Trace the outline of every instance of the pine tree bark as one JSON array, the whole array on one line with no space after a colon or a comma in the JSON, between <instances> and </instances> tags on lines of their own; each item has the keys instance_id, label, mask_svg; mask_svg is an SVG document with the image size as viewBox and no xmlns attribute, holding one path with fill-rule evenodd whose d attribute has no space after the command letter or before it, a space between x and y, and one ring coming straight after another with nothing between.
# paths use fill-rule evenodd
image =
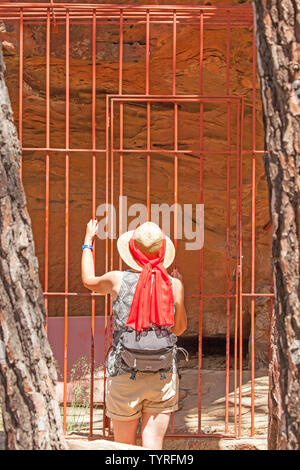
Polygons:
<instances>
[{"instance_id":1,"label":"pine tree bark","mask_svg":"<svg viewBox=\"0 0 300 470\"><path fill-rule=\"evenodd\" d=\"M300 449L300 291L299 274L300 210L300 35L300 5L298 0L252 0L255 20L258 69L260 83L265 131L265 145L268 152L264 159L270 198L270 210L272 225L272 267L274 287L274 309L271 336L271 346L272 356L270 365L269 428L269 449Z\"/></svg>"},{"instance_id":2,"label":"pine tree bark","mask_svg":"<svg viewBox=\"0 0 300 470\"><path fill-rule=\"evenodd\" d=\"M5 65L3 59L2 46L0 42L0 200L0 389L3 417L6 439L6 448L11 449L67 449L66 443L62 432L59 406L55 398L54 390L56 379L56 371L51 350L45 332L45 313L43 296L38 276L38 265L35 251L30 219L26 206L26 200L22 183L19 174L21 152L16 129L13 122L13 116L7 88L4 79Z\"/></svg>"}]
</instances>

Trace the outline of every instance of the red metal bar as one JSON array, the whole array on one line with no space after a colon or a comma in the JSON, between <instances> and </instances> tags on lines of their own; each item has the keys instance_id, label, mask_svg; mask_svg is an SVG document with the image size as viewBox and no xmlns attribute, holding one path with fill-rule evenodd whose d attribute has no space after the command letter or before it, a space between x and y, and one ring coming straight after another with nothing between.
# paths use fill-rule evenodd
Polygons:
<instances>
[{"instance_id":1,"label":"red metal bar","mask_svg":"<svg viewBox=\"0 0 300 470\"><path fill-rule=\"evenodd\" d=\"M105 251L105 272L108 272L109 268L108 252L109 252L108 238L109 218L108 210L109 190L109 128L110 124L109 119L109 104L108 95L106 95L106 150L105 189L106 216L106 228ZM104 361L103 394L104 405L103 406L103 438L106 434L105 430L106 428L106 406L105 402L106 390L106 370L105 361ZM105 312L104 335L104 358L106 357L107 347L107 329L108 307L108 298L105 294Z\"/></svg>"},{"instance_id":2,"label":"red metal bar","mask_svg":"<svg viewBox=\"0 0 300 470\"><path fill-rule=\"evenodd\" d=\"M112 272L114 263L113 260L113 243L114 223L113 204L114 198L113 194L114 186L114 155L112 150L113 148L113 129L114 117L113 100L111 103L110 117L111 137L110 145L111 155L111 164L110 181L111 199L111 203L110 226L111 224L110 231L111 240L110 249L110 269ZM113 315L112 310L112 300L110 295L110 325L109 344L113 343L112 342L112 319Z\"/></svg>"},{"instance_id":3,"label":"red metal bar","mask_svg":"<svg viewBox=\"0 0 300 470\"><path fill-rule=\"evenodd\" d=\"M151 167L151 163L150 138L150 102L147 102L147 184L146 182L147 189L146 187L147 195L147 220L149 221L151 220L150 199L151 178L150 171Z\"/></svg>"},{"instance_id":4,"label":"red metal bar","mask_svg":"<svg viewBox=\"0 0 300 470\"><path fill-rule=\"evenodd\" d=\"M68 270L69 266L69 155L66 151L65 170L65 292L68 292L68 286L69 274ZM64 305L64 379L63 408L63 430L66 435L67 418L66 416L67 400L67 376L68 354L68 312L69 300L68 296L65 296ZM69 146L69 118L70 120L69 112L70 108L69 97L69 77L70 73L69 52L70 54L69 43L70 28L69 19L69 13L67 10L66 17L66 139L65 144L67 149Z\"/></svg>"},{"instance_id":5,"label":"red metal bar","mask_svg":"<svg viewBox=\"0 0 300 470\"><path fill-rule=\"evenodd\" d=\"M23 9L20 10L19 25L19 126L18 135L21 148L22 147L23 135L23 40L24 42L23 33ZM20 176L22 180L22 152L20 158Z\"/></svg>"},{"instance_id":6,"label":"red metal bar","mask_svg":"<svg viewBox=\"0 0 300 470\"><path fill-rule=\"evenodd\" d=\"M105 294L102 294L94 292L90 293L68 292L43 292L44 297L45 296L67 296L65 295L72 296L101 296L105 297ZM226 294L185 294L185 297L194 297L215 298L235 298L235 294L228 295ZM251 297L252 296L256 297L257 296L263 296L274 297L274 293L242 293L242 296L247 296Z\"/></svg>"},{"instance_id":7,"label":"red metal bar","mask_svg":"<svg viewBox=\"0 0 300 470\"><path fill-rule=\"evenodd\" d=\"M178 155L176 152L178 148L178 107L177 103L174 103L174 163L174 242L175 250L174 269L176 270L177 241L178 227L178 214L177 210L178 196ZM176 51L177 47L176 16L176 10L174 10L173 15L173 19L172 36L173 40L172 59L172 94L176 96ZM174 433L174 421L175 417L173 412L171 415L171 433Z\"/></svg>"},{"instance_id":8,"label":"red metal bar","mask_svg":"<svg viewBox=\"0 0 300 470\"><path fill-rule=\"evenodd\" d=\"M106 214L106 228L105 251L105 272L108 272L109 268L109 258L108 254L109 252L108 239L109 217L108 211L109 195L109 137L110 119L109 98L106 94L106 140L105 159L106 157L105 166L105 192ZM106 298L107 301L107 295Z\"/></svg>"},{"instance_id":9,"label":"red metal bar","mask_svg":"<svg viewBox=\"0 0 300 470\"><path fill-rule=\"evenodd\" d=\"M66 148L54 148L48 147L50 148L44 147L35 147L29 148L31 147L26 147L22 149L24 153L24 151L30 151L30 152L34 151L55 152L60 152L67 153L65 152L72 153L104 153L107 151L104 149L82 149L78 148L74 149Z\"/></svg>"},{"instance_id":10,"label":"red metal bar","mask_svg":"<svg viewBox=\"0 0 300 470\"><path fill-rule=\"evenodd\" d=\"M50 2L14 2L13 4L10 2L1 2L1 8L18 9L21 7L27 8L40 9L46 8L50 6L58 10L72 9L75 10L85 10L90 11L95 8L100 9L104 11L108 10L112 11L121 9L138 12L141 10L150 9L154 11L179 10L182 12L185 11L189 13L197 10L215 12L224 11L225 14L229 10L233 12L238 12L252 16L252 11L251 7L243 6L215 6L207 5L203 6L187 5L172 5L174 4L160 5L146 4L142 5L134 4L122 4L122 7L116 4L108 4L78 3L77 4L65 2L58 3Z\"/></svg>"},{"instance_id":11,"label":"red metal bar","mask_svg":"<svg viewBox=\"0 0 300 470\"><path fill-rule=\"evenodd\" d=\"M265 296L272 297L275 295L272 293L256 293L252 292L254 293L242 293L242 296L247 296L254 297Z\"/></svg>"},{"instance_id":12,"label":"red metal bar","mask_svg":"<svg viewBox=\"0 0 300 470\"><path fill-rule=\"evenodd\" d=\"M196 154L200 154L221 155L236 155L236 150L229 151L223 150L225 151L213 151L202 149L204 150L196 149L187 149L183 150L177 149L178 150L170 149L163 149L159 150L155 149L142 149L144 148L134 149L114 148L113 151L115 153L120 153L121 151L124 153L147 153L145 152L152 153L179 154L183 155L189 153ZM185 156L189 158L189 155ZM249 153L254 153L250 151ZM263 151L260 153L264 153ZM38 149L33 149L36 150ZM92 151L87 151L90 152ZM245 153L247 152L242 152Z\"/></svg>"},{"instance_id":13,"label":"red metal bar","mask_svg":"<svg viewBox=\"0 0 300 470\"><path fill-rule=\"evenodd\" d=\"M50 162L50 157L49 152L46 152L45 185L45 264L44 271L45 275L44 284L44 289L47 293L48 289L49 260L49 208L50 196L49 192ZM46 36L46 147L50 147L50 10L47 11ZM45 297L46 322L45 325L46 335L48 332L48 297Z\"/></svg>"},{"instance_id":14,"label":"red metal bar","mask_svg":"<svg viewBox=\"0 0 300 470\"><path fill-rule=\"evenodd\" d=\"M90 11L78 13L74 7L70 7L70 23L75 24L91 24L92 16ZM219 16L219 17L205 13L204 16L204 23L208 28L222 28L226 27L226 16ZM31 11L27 9L24 19L27 24L41 24L42 20L46 17L45 12ZM97 21L99 20L100 24L119 24L118 20L119 14L117 13L109 15L97 10ZM232 26L241 28L251 26L252 22L252 17L240 16L235 15L232 20ZM199 14L185 15L178 12L177 17L177 23L187 25L195 25ZM142 12L139 16L137 13L130 15L126 11L126 24L146 24L145 12ZM152 15L151 24L172 24L172 19L169 13L159 15L158 13ZM6 19L13 20L17 18L18 12L13 12L7 11L0 6L0 12ZM65 20L65 12L55 12L55 20L57 24L62 24ZM169 9L173 11L173 6Z\"/></svg>"},{"instance_id":15,"label":"red metal bar","mask_svg":"<svg viewBox=\"0 0 300 470\"><path fill-rule=\"evenodd\" d=\"M253 26L253 38L252 61L252 146L253 150L252 159L252 179L251 183L252 189L251 214L251 293L254 293L255 289L255 187L256 181L255 174L256 154L255 156L256 141L255 137L256 129L256 46L255 29ZM251 436L254 437L254 420L255 392L255 332L255 300L254 296L251 296L250 304L251 326L250 340L251 344Z\"/></svg>"},{"instance_id":16,"label":"red metal bar","mask_svg":"<svg viewBox=\"0 0 300 470\"><path fill-rule=\"evenodd\" d=\"M236 266L235 303L235 323L234 346L234 431L237 436L237 418L238 414L237 409L237 378L238 356L238 329L239 307L239 280L240 276L239 253L239 228L240 230L239 221L240 214L239 209L240 204L239 197L240 190L239 187L240 183L239 176L240 153L238 137L240 134L240 104L238 104L237 109L237 141L236 164Z\"/></svg>"},{"instance_id":17,"label":"red metal bar","mask_svg":"<svg viewBox=\"0 0 300 470\"><path fill-rule=\"evenodd\" d=\"M68 292L43 292L44 296L105 296L105 294L95 293L97 292L86 293Z\"/></svg>"},{"instance_id":18,"label":"red metal bar","mask_svg":"<svg viewBox=\"0 0 300 470\"><path fill-rule=\"evenodd\" d=\"M95 296L91 296L91 342L90 375L91 373L90 382L90 423L89 436L93 436L93 422L94 378L95 356ZM96 149L96 20L95 9L93 12L92 35L92 148ZM92 219L95 219L96 211L96 154L94 151L92 154ZM93 258L95 267L95 256L96 248L94 242Z\"/></svg>"},{"instance_id":19,"label":"red metal bar","mask_svg":"<svg viewBox=\"0 0 300 470\"><path fill-rule=\"evenodd\" d=\"M22 152L28 151L32 152L32 151L54 152L73 153L106 153L106 149L80 149L52 148L48 148L44 147L40 148L36 147L31 148L27 147L23 147ZM155 149L126 149L114 148L112 152L119 153L121 150L124 154L125 152L130 153L147 153L145 152L154 153L175 153L174 149L163 149L159 150ZM229 153L236 154L235 149L230 152L225 150L223 151L212 151L204 149L203 150L191 149L179 150L179 149L175 152L179 154L192 153L198 154L203 153L207 153L213 155L220 155L218 154L226 155ZM257 150L254 152L251 150L243 150L243 155L248 153L252 155L253 153L258 154L264 154L269 152L262 150Z\"/></svg>"},{"instance_id":20,"label":"red metal bar","mask_svg":"<svg viewBox=\"0 0 300 470\"><path fill-rule=\"evenodd\" d=\"M110 118L109 120L111 129L111 135L110 133L111 140L110 142L111 160L110 183L111 199L110 227L110 235L111 239L110 250L110 270L113 270L114 261L113 260L113 245L114 247L113 241L114 225L115 221L114 220L113 205L114 197L113 193L114 189L114 163L113 144L114 138L113 140L114 135L113 130L114 116L113 101L111 101ZM112 300L110 295L110 323L109 340L109 344L113 343L112 342L112 319L113 315L112 310ZM108 419L109 433L110 431L110 419ZM104 420L103 425L104 427Z\"/></svg>"},{"instance_id":21,"label":"red metal bar","mask_svg":"<svg viewBox=\"0 0 300 470\"><path fill-rule=\"evenodd\" d=\"M174 160L174 224L174 239L175 253L177 252L178 223L178 213L177 209L178 197L178 156L176 152L178 148L178 106L176 102L174 104ZM172 94L176 96L176 10L174 10L173 15L173 44L172 67ZM176 269L176 254L175 254L174 269Z\"/></svg>"},{"instance_id":22,"label":"red metal bar","mask_svg":"<svg viewBox=\"0 0 300 470\"><path fill-rule=\"evenodd\" d=\"M145 90L146 95L149 95L149 65L150 45L150 12L148 8L146 11L146 65L145 63L146 67L146 92Z\"/></svg>"},{"instance_id":23,"label":"red metal bar","mask_svg":"<svg viewBox=\"0 0 300 470\"><path fill-rule=\"evenodd\" d=\"M114 192L113 194L114 186L114 163L113 158L114 160L113 147L113 136L114 136L113 132L114 116L113 102L111 99L111 106L110 111L111 115L110 120L110 126L111 130L110 137L110 150L111 154L110 169L110 181L111 203L111 208L112 209L113 208L114 198ZM110 270L113 270L113 238L114 224L113 211L111 210L110 217Z\"/></svg>"},{"instance_id":24,"label":"red metal bar","mask_svg":"<svg viewBox=\"0 0 300 470\"><path fill-rule=\"evenodd\" d=\"M227 165L226 198L227 196L226 205L226 212L227 210L226 219L226 286L227 294L229 294L230 286L230 197L231 155L230 151L231 149L231 104L227 102L227 145L228 149L227 158ZM226 367L225 390L225 433L228 433L229 409L229 378L230 356L230 298L227 296L226 309ZM228 14L228 20L226 32L226 94L230 95L230 83L229 85L230 76L230 11Z\"/></svg>"},{"instance_id":25,"label":"red metal bar","mask_svg":"<svg viewBox=\"0 0 300 470\"><path fill-rule=\"evenodd\" d=\"M222 30L226 27L226 23L221 20L212 21L206 19L206 29L216 30L218 29ZM90 25L92 21L92 15L86 15L81 18L80 16L76 16L70 23L73 25ZM245 28L251 26L252 22L251 17L246 21L236 21L231 24L231 29L238 29ZM29 25L43 25L45 20L40 20L40 16L37 17L37 19L26 16L24 19L24 24ZM4 13L1 17L1 7L0 10L0 20L9 21L18 21L20 16ZM55 26L56 24L56 32L59 25L65 25L65 17L62 15L56 22L55 24L53 22L53 32L55 32ZM119 21L107 20L101 20L100 18L98 22L102 25L119 25ZM191 26L197 26L200 22L195 20L189 21L185 20L183 21L179 20L178 23ZM142 24L146 24L146 20L137 20L133 19L131 20L127 20L126 23L131 25ZM172 25L172 20L162 20L164 21L156 20L158 21L152 20L150 24L157 24ZM97 15L97 19L100 17Z\"/></svg>"},{"instance_id":26,"label":"red metal bar","mask_svg":"<svg viewBox=\"0 0 300 470\"><path fill-rule=\"evenodd\" d=\"M147 181L146 185L147 197L147 220L149 221L151 220L150 203L150 170L151 160L150 149L151 145L150 136L150 103L151 102L147 101L147 159ZM150 76L149 67L150 45L150 14L149 9L147 9L146 36L146 95L149 95L149 82Z\"/></svg>"},{"instance_id":27,"label":"red metal bar","mask_svg":"<svg viewBox=\"0 0 300 470\"><path fill-rule=\"evenodd\" d=\"M87 5L85 10L80 10L73 4L68 6L64 6L60 11L49 3L42 8L31 8L27 6L29 4L19 4L19 8L9 5L10 9L5 7L1 3L0 10L7 18L12 19L19 13L20 8L24 8L26 13L26 20L37 23L46 17L45 10L50 7L57 22L65 21L65 12L67 8L70 13L70 21L78 20L82 25L86 19L91 24L92 15L91 11L96 7L97 11L97 19L109 22L115 24L114 20L118 21L119 17L119 12L121 8L125 11L125 18L128 25L133 21L140 24L145 23L146 10L153 7L153 5L143 6L143 11L140 12L132 10L131 12L124 6L115 5L116 8L110 13L104 12L94 4ZM193 12L184 12L181 6L177 11L177 22L185 24L194 24L195 21L200 18L200 8L204 14L204 23L208 26L214 25L219 26L226 26L226 11L222 15L218 11L210 13L206 11L206 6L198 6L197 10ZM169 5L168 10L159 12L153 12L151 23L156 23L165 24L172 23L172 15L175 5ZM252 15L240 14L232 10L232 8L226 7L226 10L231 9L232 16L232 25L249 26L251 23Z\"/></svg>"},{"instance_id":28,"label":"red metal bar","mask_svg":"<svg viewBox=\"0 0 300 470\"><path fill-rule=\"evenodd\" d=\"M242 237L242 213L243 179L243 163L242 152L240 151L240 175L239 190L240 190L239 197L239 247L240 245L239 252L240 275L239 290L239 311L240 315L239 320L239 349L240 359L239 382L239 437L241 436L242 428L242 395L243 361L243 303L242 288L243 290L242 281L242 260L243 256ZM241 101L241 118L240 141L240 150L244 147L243 146L243 128L244 124L243 120L244 114L244 101L242 96Z\"/></svg>"},{"instance_id":29,"label":"red metal bar","mask_svg":"<svg viewBox=\"0 0 300 470\"><path fill-rule=\"evenodd\" d=\"M228 294L230 295L224 294L207 294L201 293L203 294L185 294L185 297L195 297L212 298L235 298L235 294Z\"/></svg>"},{"instance_id":30,"label":"red metal bar","mask_svg":"<svg viewBox=\"0 0 300 470\"><path fill-rule=\"evenodd\" d=\"M120 194L119 203L119 235L123 234L123 206L122 202L123 190L123 153L124 152L120 151L119 158L119 196ZM119 94L122 94L123 60L123 11L121 8L120 13L120 37L119 60ZM120 148L123 149L123 131L124 133L123 126L123 102L120 102ZM119 255L119 270L122 271L122 259Z\"/></svg>"},{"instance_id":31,"label":"red metal bar","mask_svg":"<svg viewBox=\"0 0 300 470\"><path fill-rule=\"evenodd\" d=\"M185 102L192 102L196 99L201 99L201 102L217 103L222 102L239 102L241 96L235 95L231 95L227 96L221 95L204 95L200 93L199 95L194 94L186 95L152 95L146 98L152 102L179 102L183 100ZM133 102L145 101L145 95L130 94L122 95L116 95L110 94L109 96L112 101L128 101L129 99Z\"/></svg>"},{"instance_id":32,"label":"red metal bar","mask_svg":"<svg viewBox=\"0 0 300 470\"><path fill-rule=\"evenodd\" d=\"M202 395L202 339L203 317L203 297L200 297L199 302L199 314L198 347L198 433L201 433ZM203 21L203 11L201 10L200 22L199 53L199 94L203 95L203 44L204 40ZM199 203L203 205L203 152L199 154L200 161L200 165L199 172L200 170L199 187ZM203 247L201 247L199 255L199 273L200 277L199 288L201 294L203 291ZM201 150L203 146L203 103L201 100L200 105L200 118L199 141L199 146Z\"/></svg>"},{"instance_id":33,"label":"red metal bar","mask_svg":"<svg viewBox=\"0 0 300 470\"><path fill-rule=\"evenodd\" d=\"M90 25L92 22L92 16L90 13L78 14L73 7L70 11L70 23L76 25ZM226 18L216 18L212 16L205 15L204 23L207 29L222 29L226 28ZM43 24L43 21L46 15L41 15L37 12L30 12L26 11L24 17L24 23L29 24ZM97 13L97 20L101 25L108 24L112 25L119 24L119 22L116 15L105 15L105 19L101 14ZM199 20L197 20L197 15L189 16L191 17L185 16L178 14L177 17L177 23L185 25L195 25L199 24ZM252 22L252 17L244 18L238 18L232 20L232 28L245 28L251 26ZM18 12L15 13L7 12L0 5L0 19L14 21L18 19ZM138 17L137 15L129 17L127 14L126 23L130 25L135 24L146 24L147 19L142 16ZM160 24L167 25L172 24L172 19L167 17L168 16L155 18L155 15L152 15L151 24ZM63 12L61 13L56 13L55 20L56 26L65 23L65 16Z\"/></svg>"}]
</instances>

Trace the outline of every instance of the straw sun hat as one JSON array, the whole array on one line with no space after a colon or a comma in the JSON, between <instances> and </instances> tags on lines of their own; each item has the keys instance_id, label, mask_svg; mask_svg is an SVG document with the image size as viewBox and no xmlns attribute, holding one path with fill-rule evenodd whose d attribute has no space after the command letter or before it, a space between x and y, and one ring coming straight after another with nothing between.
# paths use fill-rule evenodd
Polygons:
<instances>
[{"instance_id":1,"label":"straw sun hat","mask_svg":"<svg viewBox=\"0 0 300 470\"><path fill-rule=\"evenodd\" d=\"M138 271L142 271L142 267L138 265L131 253L129 247L129 242L133 234L135 242L138 248L146 254L149 255L157 253L161 247L163 239L163 233L159 226L153 222L146 222L138 227L136 230L129 231L121 235L118 239L117 244L118 252L125 263L130 267ZM166 242L166 251L163 263L164 267L167 268L172 264L175 256L175 248L173 242L165 234Z\"/></svg>"}]
</instances>

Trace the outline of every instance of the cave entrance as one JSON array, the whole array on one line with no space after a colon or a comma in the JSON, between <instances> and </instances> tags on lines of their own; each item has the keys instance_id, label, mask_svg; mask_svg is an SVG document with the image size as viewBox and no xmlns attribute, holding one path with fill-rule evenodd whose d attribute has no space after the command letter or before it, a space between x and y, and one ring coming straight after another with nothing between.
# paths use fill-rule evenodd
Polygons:
<instances>
[{"instance_id":1,"label":"cave entrance","mask_svg":"<svg viewBox=\"0 0 300 470\"><path fill-rule=\"evenodd\" d=\"M112 235L98 241L94 252L97 273L122 266L117 254L115 238L137 215L137 210L144 206L148 219L153 204L173 206L170 217L170 233L177 247L176 265L184 277L189 326L187 334L179 340L191 351L194 368L183 370L182 393L187 392L179 420L173 415L168 436L174 437L236 437L242 434L254 435L255 350L254 333L256 312L266 316L265 299L271 302L267 232L268 226L268 198L263 176L263 125L259 119L256 77L255 45L252 10L249 6L222 7L210 6L82 4L2 2L0 6L1 36L5 52L6 76L23 154L21 171L33 228L47 315L46 325L48 336L62 375L58 389L63 408L64 432L68 432L68 418L72 413L72 385L69 374L79 356L87 358L83 374L85 414L83 419L76 407L74 421L81 421L86 436L112 438L110 423L103 418L103 370L98 372L111 339L110 305L107 297L84 291L80 278L80 247L87 220L95 216L99 206L112 204L115 209L107 219ZM215 384L205 366L205 355L224 349L225 365ZM204 205L204 246L191 248L197 228L197 204ZM210 413L217 417L217 431L202 432ZM251 371L243 371L243 360L249 339ZM242 415L245 409L251 413L251 426L244 433ZM243 396L242 389L246 372L250 381L250 399ZM217 391L210 404L206 402L207 385ZM254 255L259 254L259 271ZM269 328L263 324L260 332Z\"/></svg>"}]
</instances>

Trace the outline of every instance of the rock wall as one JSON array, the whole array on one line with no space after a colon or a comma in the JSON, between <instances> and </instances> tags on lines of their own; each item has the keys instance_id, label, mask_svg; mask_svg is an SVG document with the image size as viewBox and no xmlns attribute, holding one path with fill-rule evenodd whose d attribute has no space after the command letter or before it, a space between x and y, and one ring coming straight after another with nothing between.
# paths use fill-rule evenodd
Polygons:
<instances>
[{"instance_id":1,"label":"rock wall","mask_svg":"<svg viewBox=\"0 0 300 470\"><path fill-rule=\"evenodd\" d=\"M203 191L205 216L204 239L204 278L203 292L208 295L226 293L226 154L204 154ZM70 25L70 148L90 148L92 140L91 118L92 68L92 46L91 25ZM45 76L45 25L24 25L23 139L23 147L45 147ZM70 153L70 235L69 292L85 292L80 279L80 250L86 224L91 216L91 191L92 159L90 153ZM49 291L64 292L64 253L65 167L65 156L63 152L50 152ZM118 93L119 25L99 25L97 29L96 48L96 142L97 148L105 149L105 98L107 93ZM234 28L231 32L230 67L230 94L243 96L245 100L244 149L252 149L252 28ZM33 227L42 283L44 275L45 156L42 151L23 153L23 176ZM61 25L56 33L51 32L51 99L50 122L52 148L65 148L65 27ZM256 157L256 243L255 292L269 291L270 271L270 231L266 230L269 220L268 198L262 157L260 153ZM177 30L176 94L199 93L199 27L178 25ZM172 94L172 25L152 25L150 31L150 94ZM124 25L123 74L123 93L145 94L145 25ZM204 29L203 93L209 95L221 95L226 93L226 31ZM192 295L199 294L199 251L187 251L184 246L185 240L178 240L177 266L184 276L189 327L186 335L198 334L199 298ZM174 190L174 164L172 155L156 153L151 158L151 203L172 203ZM245 154L243 164L243 292L250 292L251 260L251 178L252 154ZM6 76L16 120L18 122L18 23L8 22L0 26L7 69ZM227 151L227 105L204 104L204 148L214 151ZM146 162L144 154L127 154L124 158L124 194L128 196L128 204L146 201ZM179 156L178 203L195 204L199 201L199 156L190 152ZM173 144L173 108L167 104L151 105L151 148L171 148ZM146 108L144 104L134 105L124 104L124 147L146 148ZM179 149L195 149L199 144L199 103L186 103L179 106ZM222 298L205 298L203 305L203 336L223 336L226 332L226 300ZM230 185L230 277L229 293L234 293L236 202L236 157L232 154ZM97 205L105 202L105 153L98 153L96 167ZM90 315L90 299L87 297L71 297L69 315ZM264 146L264 139L259 90L256 84L257 105L256 112L256 148L262 150ZM64 297L49 297L49 315L59 316L64 314ZM98 240L96 250L97 274L102 273L105 265L105 242ZM249 337L250 300L245 298L243 308L243 336ZM236 107L231 107L231 148L235 150L237 128ZM228 1L218 0L202 4L227 5L250 4L250 1ZM119 190L118 155L115 160L115 201ZM234 335L234 299L230 303L230 335ZM269 314L268 302L258 307L259 314L264 320ZM96 299L96 315L102 315L104 311L104 299ZM118 111L113 125L116 130L115 145L118 146ZM263 324L264 343L267 339L264 322L256 320L256 325ZM115 252L115 269L118 257Z\"/></svg>"}]
</instances>

